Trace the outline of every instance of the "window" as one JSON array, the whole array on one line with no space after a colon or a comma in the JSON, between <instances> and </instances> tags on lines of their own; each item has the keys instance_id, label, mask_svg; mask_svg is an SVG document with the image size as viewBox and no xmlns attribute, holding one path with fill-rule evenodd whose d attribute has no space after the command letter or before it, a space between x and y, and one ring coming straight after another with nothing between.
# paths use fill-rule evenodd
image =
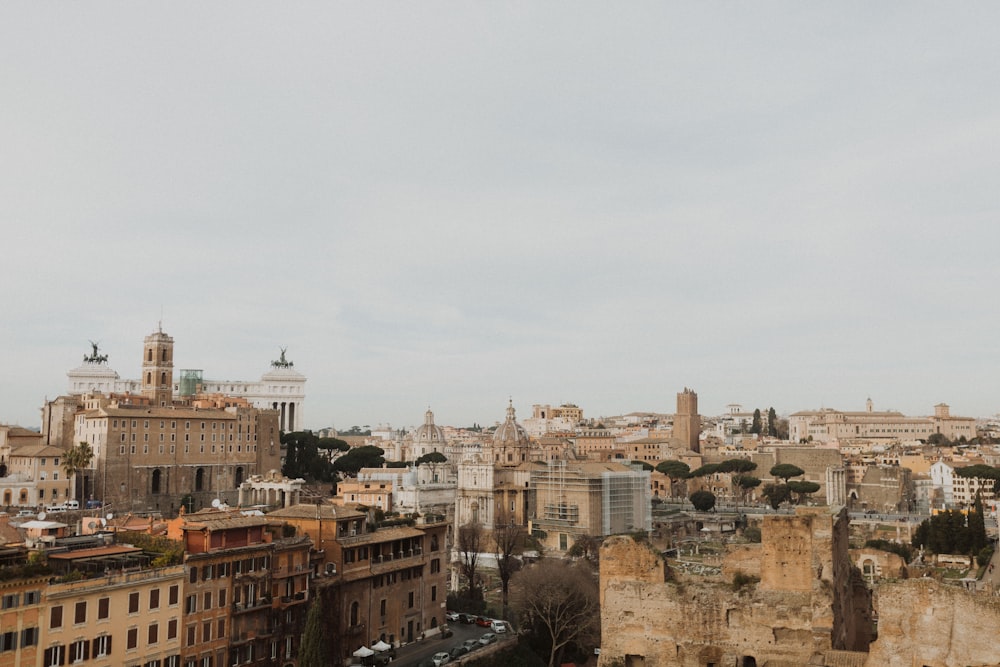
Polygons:
<instances>
[{"instance_id":1,"label":"window","mask_svg":"<svg viewBox=\"0 0 1000 667\"><path fill-rule=\"evenodd\" d=\"M158 624L154 623L148 626L148 632L147 643L150 645L154 645L158 643Z\"/></svg>"},{"instance_id":2,"label":"window","mask_svg":"<svg viewBox=\"0 0 1000 667\"><path fill-rule=\"evenodd\" d=\"M380 615L385 617L386 613L387 599L381 599L380 604Z\"/></svg>"},{"instance_id":3,"label":"window","mask_svg":"<svg viewBox=\"0 0 1000 667\"><path fill-rule=\"evenodd\" d=\"M62 606L56 606L51 608L50 613L50 629L62 628L62 613L63 609Z\"/></svg>"},{"instance_id":4,"label":"window","mask_svg":"<svg viewBox=\"0 0 1000 667\"><path fill-rule=\"evenodd\" d=\"M109 614L110 598L105 597L98 600L98 620L109 619Z\"/></svg>"},{"instance_id":5,"label":"window","mask_svg":"<svg viewBox=\"0 0 1000 667\"><path fill-rule=\"evenodd\" d=\"M193 584L197 582L197 578L198 574L197 567L192 567L189 572L189 582Z\"/></svg>"},{"instance_id":6,"label":"window","mask_svg":"<svg viewBox=\"0 0 1000 667\"><path fill-rule=\"evenodd\" d=\"M139 592L133 592L129 594L129 601L128 614L139 613Z\"/></svg>"},{"instance_id":7,"label":"window","mask_svg":"<svg viewBox=\"0 0 1000 667\"><path fill-rule=\"evenodd\" d=\"M75 663L82 662L90 658L90 646L88 641L84 639L80 639L70 644L69 649L69 663Z\"/></svg>"},{"instance_id":8,"label":"window","mask_svg":"<svg viewBox=\"0 0 1000 667\"><path fill-rule=\"evenodd\" d=\"M207 610L212 608L212 593L213 592L209 591L204 593L204 602L203 609Z\"/></svg>"},{"instance_id":9,"label":"window","mask_svg":"<svg viewBox=\"0 0 1000 667\"><path fill-rule=\"evenodd\" d=\"M160 589L153 589L150 591L149 602L149 609L159 609L160 593Z\"/></svg>"},{"instance_id":10,"label":"window","mask_svg":"<svg viewBox=\"0 0 1000 667\"><path fill-rule=\"evenodd\" d=\"M127 630L127 639L126 646L127 650L133 650L137 648L138 638L138 629L134 627Z\"/></svg>"},{"instance_id":11,"label":"window","mask_svg":"<svg viewBox=\"0 0 1000 667\"><path fill-rule=\"evenodd\" d=\"M196 612L197 606L196 595L189 595L186 599L185 614L192 614Z\"/></svg>"},{"instance_id":12,"label":"window","mask_svg":"<svg viewBox=\"0 0 1000 667\"><path fill-rule=\"evenodd\" d=\"M35 627L24 629L21 634L21 647L37 646L39 637L39 628Z\"/></svg>"},{"instance_id":13,"label":"window","mask_svg":"<svg viewBox=\"0 0 1000 667\"><path fill-rule=\"evenodd\" d=\"M221 608L226 606L226 601L227 593L226 589L220 589L218 593L219 607Z\"/></svg>"},{"instance_id":14,"label":"window","mask_svg":"<svg viewBox=\"0 0 1000 667\"><path fill-rule=\"evenodd\" d=\"M436 585L431 587L431 602L436 601L437 586Z\"/></svg>"},{"instance_id":15,"label":"window","mask_svg":"<svg viewBox=\"0 0 1000 667\"><path fill-rule=\"evenodd\" d=\"M211 640L211 622L204 622L202 630L202 642L207 642Z\"/></svg>"},{"instance_id":16,"label":"window","mask_svg":"<svg viewBox=\"0 0 1000 667\"><path fill-rule=\"evenodd\" d=\"M0 634L0 652L11 651L17 649L17 632L10 631Z\"/></svg>"},{"instance_id":17,"label":"window","mask_svg":"<svg viewBox=\"0 0 1000 667\"><path fill-rule=\"evenodd\" d=\"M57 646L53 646L45 650L43 657L43 665L46 667L58 667L64 664L65 658L65 648L62 644Z\"/></svg>"},{"instance_id":18,"label":"window","mask_svg":"<svg viewBox=\"0 0 1000 667\"><path fill-rule=\"evenodd\" d=\"M177 605L179 600L179 585L172 585L168 591L168 604L171 606Z\"/></svg>"},{"instance_id":19,"label":"window","mask_svg":"<svg viewBox=\"0 0 1000 667\"><path fill-rule=\"evenodd\" d=\"M189 625L186 630L187 630L187 634L186 643L187 646L194 646L196 642L196 639L195 635L196 631L196 626L192 625Z\"/></svg>"},{"instance_id":20,"label":"window","mask_svg":"<svg viewBox=\"0 0 1000 667\"><path fill-rule=\"evenodd\" d=\"M174 655L168 657L164 659L163 663L163 667L180 667L180 659L179 655Z\"/></svg>"},{"instance_id":21,"label":"window","mask_svg":"<svg viewBox=\"0 0 1000 667\"><path fill-rule=\"evenodd\" d=\"M412 591L408 593L408 607L413 609L414 605L414 594Z\"/></svg>"},{"instance_id":22,"label":"window","mask_svg":"<svg viewBox=\"0 0 1000 667\"><path fill-rule=\"evenodd\" d=\"M82 601L75 604L74 620L74 624L82 624L86 623L87 609L87 601Z\"/></svg>"},{"instance_id":23,"label":"window","mask_svg":"<svg viewBox=\"0 0 1000 667\"><path fill-rule=\"evenodd\" d=\"M172 619L168 622L167 639L172 640L177 638L178 630L178 623L177 619Z\"/></svg>"},{"instance_id":24,"label":"window","mask_svg":"<svg viewBox=\"0 0 1000 667\"><path fill-rule=\"evenodd\" d=\"M217 638L221 638L225 636L225 619L219 619L217 625Z\"/></svg>"},{"instance_id":25,"label":"window","mask_svg":"<svg viewBox=\"0 0 1000 667\"><path fill-rule=\"evenodd\" d=\"M110 655L112 638L110 635L98 636L93 641L93 648L92 653L95 658L102 657Z\"/></svg>"},{"instance_id":26,"label":"window","mask_svg":"<svg viewBox=\"0 0 1000 667\"><path fill-rule=\"evenodd\" d=\"M440 559L432 559L430 565L430 570L431 574L439 573L440 569Z\"/></svg>"}]
</instances>

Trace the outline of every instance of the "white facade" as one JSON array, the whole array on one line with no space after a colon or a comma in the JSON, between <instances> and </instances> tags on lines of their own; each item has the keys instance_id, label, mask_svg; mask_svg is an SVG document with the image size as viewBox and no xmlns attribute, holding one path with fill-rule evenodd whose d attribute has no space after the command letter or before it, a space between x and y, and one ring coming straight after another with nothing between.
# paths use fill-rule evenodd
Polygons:
<instances>
[{"instance_id":1,"label":"white facade","mask_svg":"<svg viewBox=\"0 0 1000 667\"><path fill-rule=\"evenodd\" d=\"M274 409L279 411L279 428L283 431L298 431L303 429L303 411L306 377L293 369L292 362L286 361L282 350L281 360L272 362L272 370L266 373L258 381L200 380L199 385L202 394L220 394L247 399L257 409ZM138 394L142 392L141 380L123 379L108 364L106 355L99 355L95 345L93 355L85 355L83 364L67 372L69 383L69 394L76 395L98 392L108 395L114 393L127 393ZM173 384L173 396L181 397L181 385L178 377Z\"/></svg>"},{"instance_id":2,"label":"white facade","mask_svg":"<svg viewBox=\"0 0 1000 667\"><path fill-rule=\"evenodd\" d=\"M954 503L954 469L950 466L942 461L938 461L930 467L930 473L933 486L937 489L941 490L944 498L945 506L950 508Z\"/></svg>"}]
</instances>

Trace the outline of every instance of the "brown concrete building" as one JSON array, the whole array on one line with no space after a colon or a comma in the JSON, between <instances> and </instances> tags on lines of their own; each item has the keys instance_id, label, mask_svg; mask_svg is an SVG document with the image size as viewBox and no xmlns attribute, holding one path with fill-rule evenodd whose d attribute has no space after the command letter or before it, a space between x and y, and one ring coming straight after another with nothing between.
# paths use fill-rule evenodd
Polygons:
<instances>
[{"instance_id":1,"label":"brown concrete building","mask_svg":"<svg viewBox=\"0 0 1000 667\"><path fill-rule=\"evenodd\" d=\"M245 516L231 512L207 511L181 517L185 548L182 655L186 666L223 667L230 665L295 665L309 597L309 584L312 568L310 557L312 542L306 536L282 538L281 523L262 516Z\"/></svg>"},{"instance_id":2,"label":"brown concrete building","mask_svg":"<svg viewBox=\"0 0 1000 667\"><path fill-rule=\"evenodd\" d=\"M280 468L280 445L276 412L251 408L201 409L184 406L156 408L131 405L102 395L83 396L83 410L76 416L76 438L91 444L94 452L93 484L96 498L112 504L118 510L177 512L182 497L190 496L194 510L206 507L216 498L236 504L238 486L248 477Z\"/></svg>"},{"instance_id":3,"label":"brown concrete building","mask_svg":"<svg viewBox=\"0 0 1000 667\"><path fill-rule=\"evenodd\" d=\"M446 545L448 526L443 517L424 516L411 523L404 520L396 525L379 527L370 524L368 514L351 506L317 505L298 505L271 512L268 517L286 522L316 542L320 559L318 589L330 605L327 610L339 642L340 658L347 659L355 648L381 639L394 645L411 642L422 636L436 633L445 620L448 564Z\"/></svg>"}]
</instances>

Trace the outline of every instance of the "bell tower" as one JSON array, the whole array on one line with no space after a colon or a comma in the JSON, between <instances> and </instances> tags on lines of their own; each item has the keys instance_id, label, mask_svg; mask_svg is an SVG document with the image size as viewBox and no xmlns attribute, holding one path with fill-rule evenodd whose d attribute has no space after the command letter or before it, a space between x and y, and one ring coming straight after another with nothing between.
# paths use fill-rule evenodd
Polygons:
<instances>
[{"instance_id":1,"label":"bell tower","mask_svg":"<svg viewBox=\"0 0 1000 667\"><path fill-rule=\"evenodd\" d=\"M150 399L153 406L160 407L171 405L173 400L173 338L162 331L162 322L158 327L158 331L145 337L142 368L142 394Z\"/></svg>"}]
</instances>

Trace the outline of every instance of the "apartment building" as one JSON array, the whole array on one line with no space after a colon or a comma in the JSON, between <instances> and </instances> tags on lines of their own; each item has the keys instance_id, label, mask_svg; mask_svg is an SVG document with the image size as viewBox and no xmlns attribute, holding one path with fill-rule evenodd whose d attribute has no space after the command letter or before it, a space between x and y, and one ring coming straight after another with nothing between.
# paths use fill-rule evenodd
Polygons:
<instances>
[{"instance_id":1,"label":"apartment building","mask_svg":"<svg viewBox=\"0 0 1000 667\"><path fill-rule=\"evenodd\" d=\"M64 583L53 583L42 589L44 609L37 651L41 653L41 667L81 663L95 667L181 667L181 642L180 638L181 594L184 570L182 565L133 571L109 571L107 575ZM118 556L113 549L99 547L79 557L99 558L110 563Z\"/></svg>"},{"instance_id":2,"label":"apartment building","mask_svg":"<svg viewBox=\"0 0 1000 667\"><path fill-rule=\"evenodd\" d=\"M900 441L925 440L935 433L942 434L950 440L962 438L970 439L976 436L976 420L970 417L952 416L948 405L943 403L936 405L932 416L906 416L897 411L875 411L872 401L868 398L865 411L842 411L828 408L816 411L802 411L792 414L789 419L789 437L792 442L807 440L822 442L836 440L869 439Z\"/></svg>"},{"instance_id":3,"label":"apartment building","mask_svg":"<svg viewBox=\"0 0 1000 667\"><path fill-rule=\"evenodd\" d=\"M278 519L296 527L298 532L309 536L317 546L318 556L319 589L325 590L333 606L328 612L337 625L336 630L342 658L346 660L355 647L381 640L397 645L414 641L420 637L436 633L445 620L447 588L448 556L446 545L448 526L443 516L425 515L418 518L393 521L377 526L371 522L367 513L350 506L321 505L298 505L277 510L267 515L271 519Z\"/></svg>"},{"instance_id":4,"label":"apartment building","mask_svg":"<svg viewBox=\"0 0 1000 667\"><path fill-rule=\"evenodd\" d=\"M42 596L48 585L49 576L35 576L0 581L0 667L34 667L38 664L40 635L44 609Z\"/></svg>"},{"instance_id":5,"label":"apartment building","mask_svg":"<svg viewBox=\"0 0 1000 667\"><path fill-rule=\"evenodd\" d=\"M0 457L3 461L0 474L0 497L4 506L21 506L34 507L61 503L73 498L73 480L65 474L61 466L61 458L65 451L57 447L39 444L32 444L8 449Z\"/></svg>"},{"instance_id":6,"label":"apartment building","mask_svg":"<svg viewBox=\"0 0 1000 667\"><path fill-rule=\"evenodd\" d=\"M180 517L186 556L184 565L183 640L182 656L184 667L226 667L230 665L270 665L280 660L283 665L296 664L299 644L309 597L309 583L312 570L310 555L312 541L305 537L283 537L282 524L263 516L244 516L234 512L207 511Z\"/></svg>"}]
</instances>

